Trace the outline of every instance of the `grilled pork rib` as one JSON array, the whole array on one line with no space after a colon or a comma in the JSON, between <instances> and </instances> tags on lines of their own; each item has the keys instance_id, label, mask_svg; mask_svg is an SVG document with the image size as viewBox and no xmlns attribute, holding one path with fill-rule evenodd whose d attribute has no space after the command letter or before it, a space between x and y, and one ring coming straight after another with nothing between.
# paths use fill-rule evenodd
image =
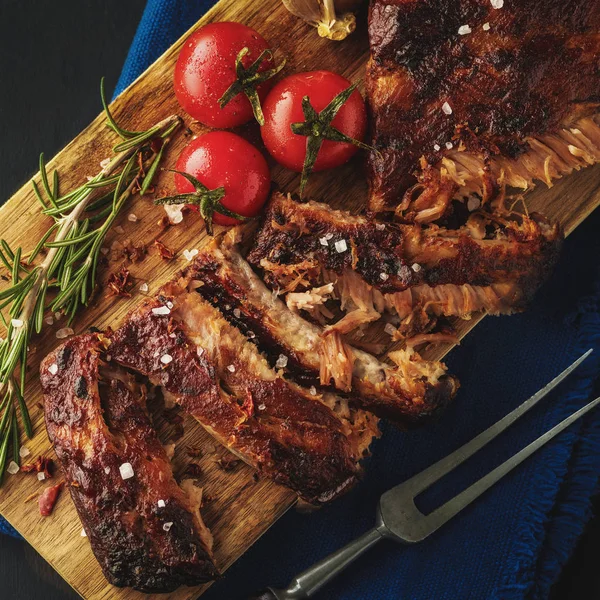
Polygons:
<instances>
[{"instance_id":1,"label":"grilled pork rib","mask_svg":"<svg viewBox=\"0 0 600 600\"><path fill-rule=\"evenodd\" d=\"M404 319L421 310L428 314L469 318L474 311L486 310L490 314L509 313L523 309L552 270L559 254L562 238L559 227L549 225L539 214L502 216L479 211L471 215L466 225L455 231L436 226L380 224L370 218L350 215L316 202L299 203L276 192L268 205L263 225L248 256L249 262L263 269L265 281L275 290L307 293L308 297L292 296L294 304L315 302L313 288L330 284L348 314L335 328L343 332L378 318L386 310Z\"/></svg>"},{"instance_id":2,"label":"grilled pork rib","mask_svg":"<svg viewBox=\"0 0 600 600\"><path fill-rule=\"evenodd\" d=\"M496 10L491 3L474 0L371 0L369 20L370 58L367 69L366 85L372 113L373 144L378 150L369 156L370 208L375 211L395 210L402 219L420 222L436 221L447 212L451 200L477 194L484 204L501 198L506 187L528 190L539 180L550 186L554 180L600 160L600 123L598 115L600 80L597 58L600 53L600 0L513 0Z\"/></svg>"},{"instance_id":3,"label":"grilled pork rib","mask_svg":"<svg viewBox=\"0 0 600 600\"><path fill-rule=\"evenodd\" d=\"M348 345L336 331L329 331L305 320L291 310L265 286L241 255L236 245L240 229L232 230L222 238L216 240L197 257L186 273L187 279L202 281L196 292L215 305L226 308L227 318L252 334L259 347L273 356L280 354L285 357L286 365L290 373L310 382L334 387L350 394L351 401L366 410L401 423L410 424L444 406L454 396L459 383L446 373L445 366L438 362L424 361L413 351L400 351L390 355L396 366L384 363L368 353Z\"/></svg>"},{"instance_id":4,"label":"grilled pork rib","mask_svg":"<svg viewBox=\"0 0 600 600\"><path fill-rule=\"evenodd\" d=\"M272 369L254 346L212 306L182 282L165 285L157 299L145 302L128 317L124 325L111 336L110 350L113 361L143 374L195 418L218 440L265 476L291 488L307 501L315 504L327 502L348 489L355 481L360 469L359 464L377 430L376 420L358 411L350 411L332 396L322 397L285 380Z\"/></svg>"},{"instance_id":5,"label":"grilled pork rib","mask_svg":"<svg viewBox=\"0 0 600 600\"><path fill-rule=\"evenodd\" d=\"M46 427L58 457L74 503L96 556L108 581L117 586L131 586L143 592L168 592L182 585L196 585L216 578L218 573L212 558L212 537L200 518L198 498L192 486L185 492L174 480L169 460L146 414L144 389L124 370L106 366L101 357L105 344L99 334L87 334L69 340L45 358L41 366L40 375L44 395ZM126 478L129 467L134 472L132 477Z\"/></svg>"}]
</instances>

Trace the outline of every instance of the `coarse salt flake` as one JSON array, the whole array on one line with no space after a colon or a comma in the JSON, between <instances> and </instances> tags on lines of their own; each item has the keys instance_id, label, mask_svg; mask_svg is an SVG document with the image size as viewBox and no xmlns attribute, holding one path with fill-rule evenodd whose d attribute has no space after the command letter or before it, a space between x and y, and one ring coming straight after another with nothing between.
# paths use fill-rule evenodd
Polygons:
<instances>
[{"instance_id":1,"label":"coarse salt flake","mask_svg":"<svg viewBox=\"0 0 600 600\"><path fill-rule=\"evenodd\" d=\"M227 366L227 370L231 372L231 373L235 372L235 366L232 364L231 364Z\"/></svg>"},{"instance_id":2,"label":"coarse salt flake","mask_svg":"<svg viewBox=\"0 0 600 600\"><path fill-rule=\"evenodd\" d=\"M467 24L459 27L458 32L459 35L466 35L471 33L472 31L469 25Z\"/></svg>"},{"instance_id":3,"label":"coarse salt flake","mask_svg":"<svg viewBox=\"0 0 600 600\"><path fill-rule=\"evenodd\" d=\"M109 248L105 247L101 247L100 250L100 251L103 255L107 255L109 251Z\"/></svg>"},{"instance_id":4,"label":"coarse salt flake","mask_svg":"<svg viewBox=\"0 0 600 600\"><path fill-rule=\"evenodd\" d=\"M108 475L110 472L111 471L110 466L109 468L108 466L104 468L104 473Z\"/></svg>"},{"instance_id":5,"label":"coarse salt flake","mask_svg":"<svg viewBox=\"0 0 600 600\"><path fill-rule=\"evenodd\" d=\"M444 114L448 115L452 114L453 111L449 103L446 100L442 106L442 110L444 113Z\"/></svg>"},{"instance_id":6,"label":"coarse salt flake","mask_svg":"<svg viewBox=\"0 0 600 600\"><path fill-rule=\"evenodd\" d=\"M138 217L133 213L130 213L128 216L128 221L132 222L136 222L138 221Z\"/></svg>"},{"instance_id":7,"label":"coarse salt flake","mask_svg":"<svg viewBox=\"0 0 600 600\"><path fill-rule=\"evenodd\" d=\"M56 375L58 371L58 366L55 362L48 367L48 370L52 375Z\"/></svg>"},{"instance_id":8,"label":"coarse salt flake","mask_svg":"<svg viewBox=\"0 0 600 600\"><path fill-rule=\"evenodd\" d=\"M19 450L19 456L22 458L24 458L30 455L31 453L29 449L25 446L21 446Z\"/></svg>"},{"instance_id":9,"label":"coarse salt flake","mask_svg":"<svg viewBox=\"0 0 600 600\"><path fill-rule=\"evenodd\" d=\"M178 335L174 332L171 332L169 335L170 338L175 339L177 336Z\"/></svg>"},{"instance_id":10,"label":"coarse salt flake","mask_svg":"<svg viewBox=\"0 0 600 600\"><path fill-rule=\"evenodd\" d=\"M106 357L106 362L111 362L112 356L109 354L107 354Z\"/></svg>"},{"instance_id":11,"label":"coarse salt flake","mask_svg":"<svg viewBox=\"0 0 600 600\"><path fill-rule=\"evenodd\" d=\"M147 283L145 282L141 284L140 283L139 290L144 293L145 293L149 291L149 287Z\"/></svg>"},{"instance_id":12,"label":"coarse salt flake","mask_svg":"<svg viewBox=\"0 0 600 600\"><path fill-rule=\"evenodd\" d=\"M326 237L321 237L319 240L320 244L323 246L328 246L328 241Z\"/></svg>"},{"instance_id":13,"label":"coarse salt flake","mask_svg":"<svg viewBox=\"0 0 600 600\"><path fill-rule=\"evenodd\" d=\"M19 328L23 326L23 320L19 319L11 319L11 325L15 328Z\"/></svg>"},{"instance_id":14,"label":"coarse salt flake","mask_svg":"<svg viewBox=\"0 0 600 600\"><path fill-rule=\"evenodd\" d=\"M198 253L198 249L194 249L190 250L185 249L182 254L184 254L183 255L187 261L191 261Z\"/></svg>"},{"instance_id":15,"label":"coarse salt flake","mask_svg":"<svg viewBox=\"0 0 600 600\"><path fill-rule=\"evenodd\" d=\"M381 272L379 276L382 281L387 281L389 279L389 275L387 273L383 272Z\"/></svg>"},{"instance_id":16,"label":"coarse salt flake","mask_svg":"<svg viewBox=\"0 0 600 600\"><path fill-rule=\"evenodd\" d=\"M480 207L481 203L479 198L475 197L470 197L467 201L467 207L470 212L472 212L476 210Z\"/></svg>"},{"instance_id":17,"label":"coarse salt flake","mask_svg":"<svg viewBox=\"0 0 600 600\"><path fill-rule=\"evenodd\" d=\"M152 309L153 314L158 315L167 315L171 312L168 306L159 306L161 307L156 307Z\"/></svg>"},{"instance_id":18,"label":"coarse salt flake","mask_svg":"<svg viewBox=\"0 0 600 600\"><path fill-rule=\"evenodd\" d=\"M83 537L87 537L87 535L84 529L82 529L80 533L80 536Z\"/></svg>"},{"instance_id":19,"label":"coarse salt flake","mask_svg":"<svg viewBox=\"0 0 600 600\"><path fill-rule=\"evenodd\" d=\"M386 226L384 223L377 223L375 226L377 230L381 231L385 230Z\"/></svg>"},{"instance_id":20,"label":"coarse salt flake","mask_svg":"<svg viewBox=\"0 0 600 600\"><path fill-rule=\"evenodd\" d=\"M335 243L335 248L338 253L342 253L346 251L347 249L347 244L346 242L344 239L337 241Z\"/></svg>"},{"instance_id":21,"label":"coarse salt flake","mask_svg":"<svg viewBox=\"0 0 600 600\"><path fill-rule=\"evenodd\" d=\"M411 267L414 272L418 272L421 271L422 268L420 264L416 263L414 263Z\"/></svg>"},{"instance_id":22,"label":"coarse salt flake","mask_svg":"<svg viewBox=\"0 0 600 600\"><path fill-rule=\"evenodd\" d=\"M104 169L110 164L110 158L106 158L99 162L101 168Z\"/></svg>"},{"instance_id":23,"label":"coarse salt flake","mask_svg":"<svg viewBox=\"0 0 600 600\"><path fill-rule=\"evenodd\" d=\"M164 508L166 505L165 501L163 499L159 499L157 503L158 507L160 508Z\"/></svg>"},{"instance_id":24,"label":"coarse salt flake","mask_svg":"<svg viewBox=\"0 0 600 600\"><path fill-rule=\"evenodd\" d=\"M54 322L54 320L52 316L47 316L44 320L44 322L48 325L52 325Z\"/></svg>"},{"instance_id":25,"label":"coarse salt flake","mask_svg":"<svg viewBox=\"0 0 600 600\"><path fill-rule=\"evenodd\" d=\"M491 23L487 22L483 24L482 28L485 32L486 31L490 30L490 24Z\"/></svg>"},{"instance_id":26,"label":"coarse salt flake","mask_svg":"<svg viewBox=\"0 0 600 600\"><path fill-rule=\"evenodd\" d=\"M161 363L166 364L164 365L171 363L173 359L171 355L167 354L163 354L160 359Z\"/></svg>"},{"instance_id":27,"label":"coarse salt flake","mask_svg":"<svg viewBox=\"0 0 600 600\"><path fill-rule=\"evenodd\" d=\"M257 336L256 335L253 331L249 331L247 335L247 336L249 339L253 339Z\"/></svg>"},{"instance_id":28,"label":"coarse salt flake","mask_svg":"<svg viewBox=\"0 0 600 600\"><path fill-rule=\"evenodd\" d=\"M172 302L171 301L167 301L166 305L169 310L171 310L173 307L174 306Z\"/></svg>"},{"instance_id":29,"label":"coarse salt flake","mask_svg":"<svg viewBox=\"0 0 600 600\"><path fill-rule=\"evenodd\" d=\"M236 318L240 318L241 316L241 312L239 308L235 308L233 311L233 313Z\"/></svg>"},{"instance_id":30,"label":"coarse salt flake","mask_svg":"<svg viewBox=\"0 0 600 600\"><path fill-rule=\"evenodd\" d=\"M167 532L170 530L173 524L173 522L167 522L163 524L163 530Z\"/></svg>"},{"instance_id":31,"label":"coarse salt flake","mask_svg":"<svg viewBox=\"0 0 600 600\"><path fill-rule=\"evenodd\" d=\"M183 218L182 207L179 205L163 205L164 209L171 224L178 224L182 222Z\"/></svg>"},{"instance_id":32,"label":"coarse salt flake","mask_svg":"<svg viewBox=\"0 0 600 600\"><path fill-rule=\"evenodd\" d=\"M446 142L445 147L449 150L450 150L454 147L453 146L452 142Z\"/></svg>"},{"instance_id":33,"label":"coarse salt flake","mask_svg":"<svg viewBox=\"0 0 600 600\"><path fill-rule=\"evenodd\" d=\"M490 0L490 2L493 8L496 9L501 9L504 5L504 0Z\"/></svg>"},{"instance_id":34,"label":"coarse salt flake","mask_svg":"<svg viewBox=\"0 0 600 600\"><path fill-rule=\"evenodd\" d=\"M44 472L41 472L37 473L37 479L40 481L44 481L46 478L46 476Z\"/></svg>"},{"instance_id":35,"label":"coarse salt flake","mask_svg":"<svg viewBox=\"0 0 600 600\"><path fill-rule=\"evenodd\" d=\"M316 396L317 395L317 391L315 386L314 385L309 388L309 392L312 396Z\"/></svg>"},{"instance_id":36,"label":"coarse salt flake","mask_svg":"<svg viewBox=\"0 0 600 600\"><path fill-rule=\"evenodd\" d=\"M397 329L391 323L387 323L384 328L384 332L392 336L396 333Z\"/></svg>"},{"instance_id":37,"label":"coarse salt flake","mask_svg":"<svg viewBox=\"0 0 600 600\"><path fill-rule=\"evenodd\" d=\"M266 408L265 404L259 404L261 405L257 405L259 406L257 407L259 411L264 411Z\"/></svg>"},{"instance_id":38,"label":"coarse salt flake","mask_svg":"<svg viewBox=\"0 0 600 600\"><path fill-rule=\"evenodd\" d=\"M287 366L288 362L288 358L285 354L280 354L275 364L276 369L277 368L284 368Z\"/></svg>"},{"instance_id":39,"label":"coarse salt flake","mask_svg":"<svg viewBox=\"0 0 600 600\"><path fill-rule=\"evenodd\" d=\"M325 237L327 240L331 240L333 238L333 234L332 232L328 232L325 236Z\"/></svg>"},{"instance_id":40,"label":"coarse salt flake","mask_svg":"<svg viewBox=\"0 0 600 600\"><path fill-rule=\"evenodd\" d=\"M74 330L73 329L69 327L65 327L58 330L55 335L57 339L63 339L68 337L74 334Z\"/></svg>"},{"instance_id":41,"label":"coarse salt flake","mask_svg":"<svg viewBox=\"0 0 600 600\"><path fill-rule=\"evenodd\" d=\"M10 474L14 475L15 474L19 471L20 467L19 466L16 462L11 460L7 468L7 472Z\"/></svg>"},{"instance_id":42,"label":"coarse salt flake","mask_svg":"<svg viewBox=\"0 0 600 600\"><path fill-rule=\"evenodd\" d=\"M124 231L123 227L119 225L119 226L114 227L114 231L119 234L123 234L124 232Z\"/></svg>"},{"instance_id":43,"label":"coarse salt flake","mask_svg":"<svg viewBox=\"0 0 600 600\"><path fill-rule=\"evenodd\" d=\"M436 152L440 150L442 148L437 144L438 143L434 144L434 149Z\"/></svg>"},{"instance_id":44,"label":"coarse salt flake","mask_svg":"<svg viewBox=\"0 0 600 600\"><path fill-rule=\"evenodd\" d=\"M131 463L127 462L122 464L121 464L119 468L120 474L123 480L126 480L131 478L134 477L134 471L132 466Z\"/></svg>"}]
</instances>

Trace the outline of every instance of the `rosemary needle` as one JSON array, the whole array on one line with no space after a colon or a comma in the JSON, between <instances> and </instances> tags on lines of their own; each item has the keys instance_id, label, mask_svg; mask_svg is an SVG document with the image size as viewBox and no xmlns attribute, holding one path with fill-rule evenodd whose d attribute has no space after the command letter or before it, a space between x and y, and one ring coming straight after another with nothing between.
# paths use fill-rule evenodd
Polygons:
<instances>
[{"instance_id":1,"label":"rosemary needle","mask_svg":"<svg viewBox=\"0 0 600 600\"><path fill-rule=\"evenodd\" d=\"M108 127L120 136L121 140L113 149L115 155L92 180L60 197L59 175L56 169L49 178L43 153L39 162L41 186L32 181L33 190L44 212L55 221L41 238L25 262L21 261L23 253L20 247L13 251L5 240L0 240L0 261L9 272L11 285L0 293L0 310L8 308L8 320L0 311L0 317L6 327L6 335L0 339L0 483L3 476L10 451L18 465L20 441L17 413L26 435L31 438L33 432L24 396L29 342L31 335L41 331L45 309L63 312L71 323L77 311L88 303L95 287L100 251L104 240L113 223L131 195L148 190L156 173L165 145L182 121L176 114L165 119L145 131L131 131L118 126L106 103L103 80L101 80L101 98ZM57 291L51 301L45 302L49 288ZM40 264L33 264L43 250L47 252Z\"/></svg>"}]
</instances>

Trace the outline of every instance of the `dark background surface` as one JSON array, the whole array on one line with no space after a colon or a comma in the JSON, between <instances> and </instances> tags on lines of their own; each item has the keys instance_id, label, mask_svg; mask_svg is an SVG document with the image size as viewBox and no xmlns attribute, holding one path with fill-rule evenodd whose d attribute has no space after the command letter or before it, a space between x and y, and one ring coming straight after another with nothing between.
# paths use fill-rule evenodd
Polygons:
<instances>
[{"instance_id":1,"label":"dark background surface","mask_svg":"<svg viewBox=\"0 0 600 600\"><path fill-rule=\"evenodd\" d=\"M60 0L56 3L45 0L0 0L0 200L4 201L34 174L41 150L49 158L80 132L101 110L98 89L101 76L105 76L108 95L112 94L146 0ZM69 600L79 598L40 556L25 542L0 535L0 600ZM583 600L600 598L600 570L597 565L600 554L600 503L597 499L595 509L596 517L592 520L575 553L554 589L551 600Z\"/></svg>"}]
</instances>

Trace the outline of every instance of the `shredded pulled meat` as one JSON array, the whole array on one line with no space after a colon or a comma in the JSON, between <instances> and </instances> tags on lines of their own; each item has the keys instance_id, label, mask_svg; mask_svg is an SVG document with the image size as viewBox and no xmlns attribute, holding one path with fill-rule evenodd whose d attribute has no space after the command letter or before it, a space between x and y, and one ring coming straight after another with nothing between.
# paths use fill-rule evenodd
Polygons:
<instances>
[{"instance_id":1,"label":"shredded pulled meat","mask_svg":"<svg viewBox=\"0 0 600 600\"><path fill-rule=\"evenodd\" d=\"M302 289L332 284L344 317L330 326L344 335L376 320L385 312L400 317L397 340L429 331L439 316L453 316L468 320L474 312L486 311L490 314L508 314L525 309L538 288L551 272L557 259L562 241L561 230L536 214L478 212L471 215L463 226L457 229L449 229L435 225L390 224L332 209L326 205L314 202L300 203L277 193L270 200L263 225L248 256L249 262L263 270L265 280L273 290L284 290L296 284L293 294L303 294ZM303 279L291 281L288 274L307 262L321 266L304 273Z\"/></svg>"},{"instance_id":2,"label":"shredded pulled meat","mask_svg":"<svg viewBox=\"0 0 600 600\"><path fill-rule=\"evenodd\" d=\"M286 357L286 372L299 381L320 385L331 382L335 388L350 394L351 401L360 408L405 424L415 423L448 403L453 397L458 387L457 379L445 373L445 368L438 362L432 371L441 375L430 379L406 380L390 365L381 361L371 354L347 343L336 328L323 328L302 318L298 313L290 310L284 302L269 290L241 254L238 245L242 230L238 228L213 241L211 245L202 251L183 275L187 281L202 281L203 285L196 288L196 292L216 307L225 307L223 315L247 334L271 359L282 355ZM362 306L362 299L356 296L357 306Z\"/></svg>"}]
</instances>

